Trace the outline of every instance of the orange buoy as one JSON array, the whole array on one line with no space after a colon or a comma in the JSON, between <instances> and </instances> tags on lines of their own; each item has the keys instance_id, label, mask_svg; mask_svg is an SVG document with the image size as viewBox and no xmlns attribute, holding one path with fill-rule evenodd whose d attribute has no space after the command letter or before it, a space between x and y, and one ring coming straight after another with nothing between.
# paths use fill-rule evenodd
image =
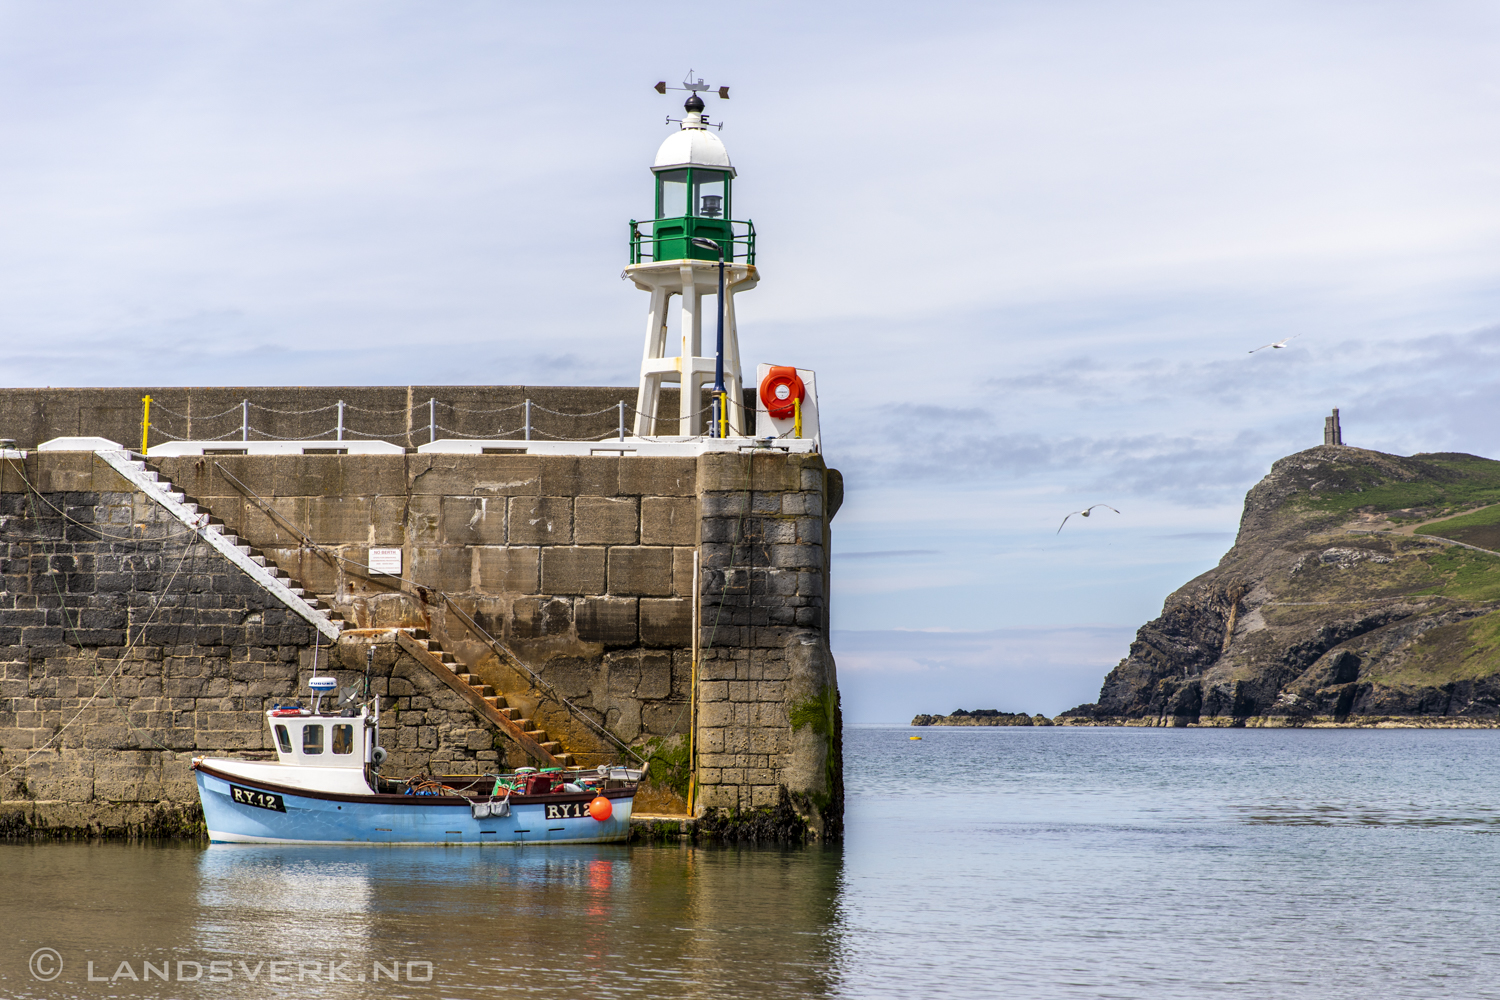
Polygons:
<instances>
[{"instance_id":1,"label":"orange buoy","mask_svg":"<svg viewBox=\"0 0 1500 1000\"><path fill-rule=\"evenodd\" d=\"M591 801L588 811L590 816L597 821L602 822L609 820L613 813L612 805L609 799L600 795Z\"/></svg>"}]
</instances>

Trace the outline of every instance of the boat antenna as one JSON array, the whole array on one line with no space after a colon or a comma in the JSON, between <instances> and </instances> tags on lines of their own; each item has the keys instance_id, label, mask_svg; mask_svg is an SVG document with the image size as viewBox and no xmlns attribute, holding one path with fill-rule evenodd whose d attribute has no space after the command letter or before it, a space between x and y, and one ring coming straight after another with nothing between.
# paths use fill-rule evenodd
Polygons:
<instances>
[{"instance_id":1,"label":"boat antenna","mask_svg":"<svg viewBox=\"0 0 1500 1000\"><path fill-rule=\"evenodd\" d=\"M366 680L366 698L369 699L371 695L371 674L375 653L374 642L367 647ZM374 719L374 744L377 749L380 745L380 729L379 722L380 702L378 696L374 700L375 704Z\"/></svg>"},{"instance_id":2,"label":"boat antenna","mask_svg":"<svg viewBox=\"0 0 1500 1000\"><path fill-rule=\"evenodd\" d=\"M312 675L309 680L309 687L313 694L313 704L312 711L314 715L321 714L320 708L322 696L337 688L337 680L332 677L319 677L317 673L319 648L321 633L315 630L315 638L314 657L312 667Z\"/></svg>"}]
</instances>

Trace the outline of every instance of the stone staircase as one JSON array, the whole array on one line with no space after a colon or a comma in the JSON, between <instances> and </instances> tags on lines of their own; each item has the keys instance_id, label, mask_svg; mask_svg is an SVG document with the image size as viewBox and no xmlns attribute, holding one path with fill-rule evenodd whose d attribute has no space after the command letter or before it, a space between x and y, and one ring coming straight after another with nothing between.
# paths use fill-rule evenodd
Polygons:
<instances>
[{"instance_id":1,"label":"stone staircase","mask_svg":"<svg viewBox=\"0 0 1500 1000\"><path fill-rule=\"evenodd\" d=\"M532 719L521 717L521 710L508 705L506 698L476 675L467 672L452 653L447 651L423 629L395 629L399 645L451 687L463 695L484 715L504 730L534 758L550 766L571 767L576 765L575 755L563 751L560 741L549 739L546 730L538 727Z\"/></svg>"},{"instance_id":2,"label":"stone staircase","mask_svg":"<svg viewBox=\"0 0 1500 1000\"><path fill-rule=\"evenodd\" d=\"M319 596L308 594L298 581L292 578L278 565L267 558L262 550L242 542L239 536L229 530L222 519L213 514L211 510L196 499L176 490L171 482L164 479L144 461L136 461L146 478L156 482L169 499L183 505L191 512L206 518L205 530L218 534L252 562L283 583L291 593L302 599L309 606L320 613L337 628L346 626L342 613L336 610L331 602Z\"/></svg>"},{"instance_id":3,"label":"stone staircase","mask_svg":"<svg viewBox=\"0 0 1500 1000\"><path fill-rule=\"evenodd\" d=\"M100 450L95 453L135 486L185 524L199 532L204 541L329 638L334 640L346 625L342 615L330 603L310 594L260 550L246 544L201 502L178 490L142 459L126 451Z\"/></svg>"},{"instance_id":4,"label":"stone staircase","mask_svg":"<svg viewBox=\"0 0 1500 1000\"><path fill-rule=\"evenodd\" d=\"M342 613L335 608L333 595L310 595L300 584L254 546L246 544L200 501L179 491L143 460L128 453L100 452L100 456L178 518L208 536L212 545L280 598L303 609L298 612L315 620L320 630L335 638L347 625ZM533 758L547 766L574 767L577 759L528 718L478 676L467 672L442 645L422 629L394 629L398 644L441 680L468 700L477 712L510 736Z\"/></svg>"}]
</instances>

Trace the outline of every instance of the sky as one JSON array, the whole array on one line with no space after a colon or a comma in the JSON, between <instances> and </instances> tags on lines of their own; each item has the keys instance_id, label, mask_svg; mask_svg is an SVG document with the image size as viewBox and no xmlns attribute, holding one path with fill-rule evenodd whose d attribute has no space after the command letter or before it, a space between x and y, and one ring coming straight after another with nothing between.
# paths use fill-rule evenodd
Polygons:
<instances>
[{"instance_id":1,"label":"sky","mask_svg":"<svg viewBox=\"0 0 1500 1000\"><path fill-rule=\"evenodd\" d=\"M736 299L743 359L816 369L826 458L846 475L847 499L834 524L834 644L849 722L895 722L961 707L1054 713L1087 700L1169 593L1215 564L1233 540L1243 495L1279 457L1320 443L1324 415L1340 406L1346 443L1402 454L1441 450L1500 456L1495 404L1500 328L1500 6L1478 2L1083 2L775 3L652 9L615 4L503 5L487 2L0 2L0 384L14 386L321 384L634 384L647 297L622 280L628 220L652 214L650 164L683 95L651 88L695 72L733 96L708 104L737 168L735 212L756 222L761 285ZM1098 502L1106 509L1056 532L1064 514ZM1286 350L1249 350L1290 336Z\"/></svg>"}]
</instances>

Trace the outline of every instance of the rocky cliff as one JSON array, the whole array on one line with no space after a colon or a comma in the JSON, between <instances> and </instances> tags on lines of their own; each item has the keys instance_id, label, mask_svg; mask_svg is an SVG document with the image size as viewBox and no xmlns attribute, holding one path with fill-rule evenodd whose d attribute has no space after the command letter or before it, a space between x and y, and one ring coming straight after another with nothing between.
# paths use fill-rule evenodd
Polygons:
<instances>
[{"instance_id":1,"label":"rocky cliff","mask_svg":"<svg viewBox=\"0 0 1500 1000\"><path fill-rule=\"evenodd\" d=\"M1161 617L1140 628L1127 656L1105 679L1098 702L1065 712L1058 722L1174 725L1353 724L1386 718L1454 724L1500 724L1500 552L1488 548L1500 543L1500 462L1463 454L1419 454L1407 458L1345 446L1323 446L1282 458L1247 495L1237 540L1218 566L1167 597Z\"/></svg>"}]
</instances>

